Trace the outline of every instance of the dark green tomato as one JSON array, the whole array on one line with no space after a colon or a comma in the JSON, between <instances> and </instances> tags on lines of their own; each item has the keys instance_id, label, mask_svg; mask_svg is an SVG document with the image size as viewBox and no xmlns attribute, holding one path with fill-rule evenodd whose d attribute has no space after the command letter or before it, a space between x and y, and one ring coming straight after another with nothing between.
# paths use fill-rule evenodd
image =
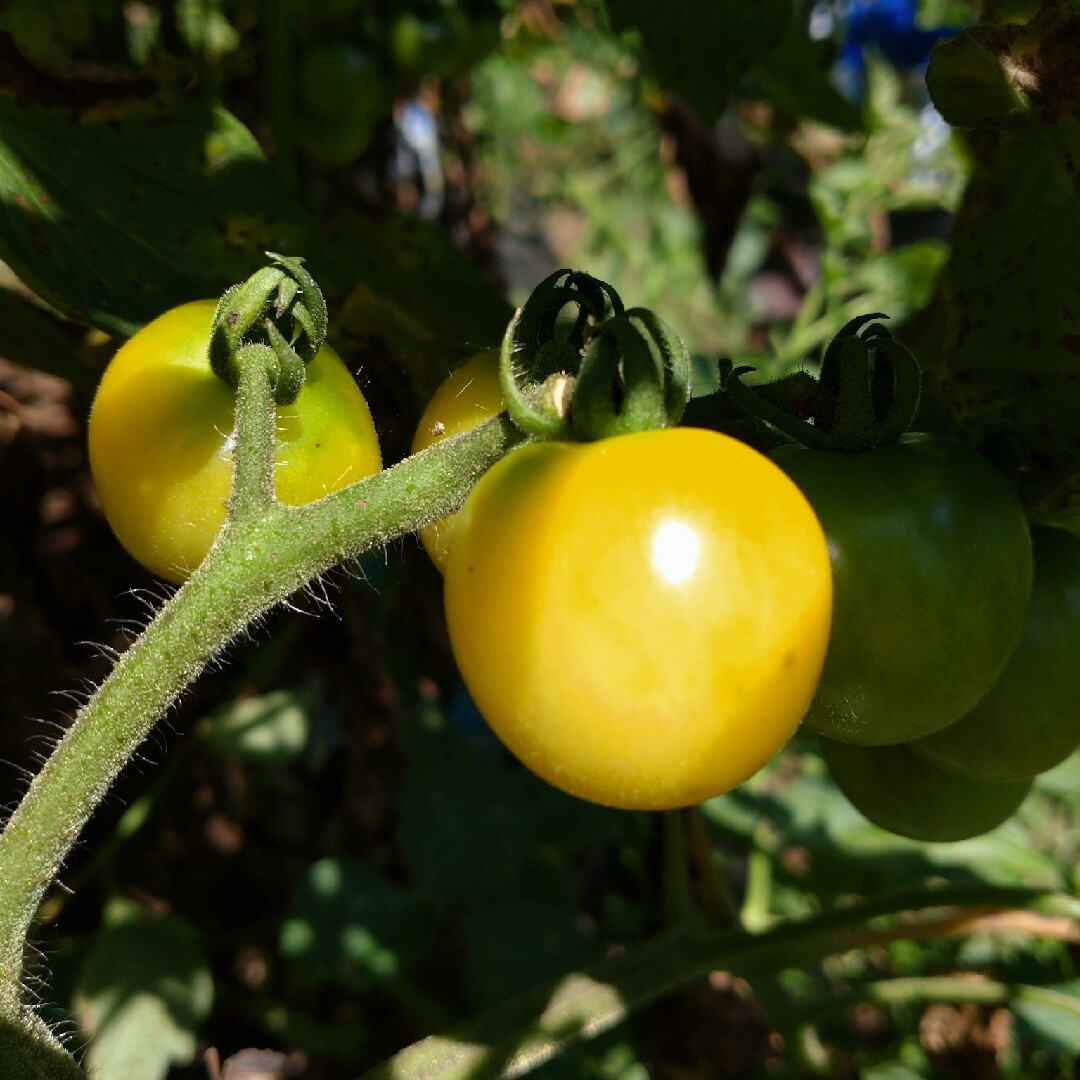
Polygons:
<instances>
[{"instance_id":1,"label":"dark green tomato","mask_svg":"<svg viewBox=\"0 0 1080 1080\"><path fill-rule=\"evenodd\" d=\"M822 751L834 781L855 808L873 823L893 833L920 841L959 841L985 833L1006 821L1019 807L1030 790L1033 781L991 782L978 780L934 766L906 746L858 746L822 738Z\"/></svg>"},{"instance_id":2,"label":"dark green tomato","mask_svg":"<svg viewBox=\"0 0 1080 1080\"><path fill-rule=\"evenodd\" d=\"M389 110L390 90L378 60L369 52L345 38L320 38L307 43L300 52L296 74L297 92L304 111L314 117L349 120L361 115L371 117L372 123Z\"/></svg>"},{"instance_id":3,"label":"dark green tomato","mask_svg":"<svg viewBox=\"0 0 1080 1080\"><path fill-rule=\"evenodd\" d=\"M466 17L455 8L441 13L423 16L408 12L401 14L393 23L390 35L391 52L398 75L407 83L415 83L430 75L443 77L458 73L468 49L469 27Z\"/></svg>"},{"instance_id":4,"label":"dark green tomato","mask_svg":"<svg viewBox=\"0 0 1080 1080\"><path fill-rule=\"evenodd\" d=\"M297 136L299 145L306 157L315 164L327 168L338 168L352 164L368 146L374 134L376 119L367 114L358 112L355 116L338 118L310 117L304 118Z\"/></svg>"},{"instance_id":5,"label":"dark green tomato","mask_svg":"<svg viewBox=\"0 0 1080 1080\"><path fill-rule=\"evenodd\" d=\"M828 539L834 579L835 607L829 650L820 685L805 722L820 733L845 742L873 745L907 742L939 730L970 711L996 680L1019 638L1030 595L1032 570L1030 537L1022 509L1010 486L983 458L958 442L934 435L908 434L894 444L861 453L814 451L794 446L780 448L772 456L810 499Z\"/></svg>"},{"instance_id":6,"label":"dark green tomato","mask_svg":"<svg viewBox=\"0 0 1080 1080\"><path fill-rule=\"evenodd\" d=\"M1058 528L1039 527L1032 530L1034 576L1031 601L1019 643L1005 669L988 694L963 719L911 745L914 750L937 765L989 780L1018 779L1038 775L1067 758L1080 744L1080 537Z\"/></svg>"}]
</instances>

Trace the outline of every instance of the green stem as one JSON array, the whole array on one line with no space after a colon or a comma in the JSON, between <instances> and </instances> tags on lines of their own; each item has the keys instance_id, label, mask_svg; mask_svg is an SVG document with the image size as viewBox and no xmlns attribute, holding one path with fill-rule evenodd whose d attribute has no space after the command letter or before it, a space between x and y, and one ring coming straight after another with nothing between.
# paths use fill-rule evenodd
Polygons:
<instances>
[{"instance_id":1,"label":"green stem","mask_svg":"<svg viewBox=\"0 0 1080 1080\"><path fill-rule=\"evenodd\" d=\"M741 923L749 930L755 932L767 929L773 920L770 910L772 885L772 861L767 852L756 849L749 853L747 867L747 881L744 902L740 917Z\"/></svg>"},{"instance_id":2,"label":"green stem","mask_svg":"<svg viewBox=\"0 0 1080 1080\"><path fill-rule=\"evenodd\" d=\"M478 476L522 437L503 415L465 434L451 437L387 470L306 507L273 506L242 521L229 520L203 564L163 608L82 709L33 782L0 837L0 1019L26 1019L20 1004L20 982L27 936L37 909L81 830L115 778L164 713L214 656L219 655L252 621L331 567L456 510ZM262 383L255 377L242 379L238 418L267 416L258 404Z\"/></svg>"},{"instance_id":3,"label":"green stem","mask_svg":"<svg viewBox=\"0 0 1080 1080\"><path fill-rule=\"evenodd\" d=\"M725 929L739 926L741 921L738 907L717 866L718 853L714 852L705 829L700 807L693 807L686 811L690 859L697 871L702 910L708 925L715 929Z\"/></svg>"},{"instance_id":4,"label":"green stem","mask_svg":"<svg viewBox=\"0 0 1080 1080\"><path fill-rule=\"evenodd\" d=\"M900 892L783 925L759 935L746 931L717 931L689 925L644 943L585 972L572 973L552 986L512 999L443 1035L430 1037L410 1046L365 1075L364 1080L480 1080L523 1076L555 1056L573 1041L597 1036L625 1020L633 1009L678 986L722 969L750 979L790 967L804 966L840 952L900 940L947 936L994 928L993 916L1021 908L1015 928L1076 941L1080 900L1028 889L979 886L939 888ZM885 916L894 917L891 926L874 926L871 922Z\"/></svg>"},{"instance_id":5,"label":"green stem","mask_svg":"<svg viewBox=\"0 0 1080 1080\"><path fill-rule=\"evenodd\" d=\"M676 926L693 918L694 908L689 872L688 852L682 810L664 811L660 816L662 831L662 873L663 909L665 925Z\"/></svg>"},{"instance_id":6,"label":"green stem","mask_svg":"<svg viewBox=\"0 0 1080 1080\"><path fill-rule=\"evenodd\" d=\"M1073 994L1051 988L1022 984L1007 984L983 978L965 978L953 976L932 976L928 977L896 978L879 981L857 991L857 996L866 1001L885 1006L939 1002L993 1005L1036 1004L1056 1009L1075 1024L1080 1018L1080 1000Z\"/></svg>"},{"instance_id":7,"label":"green stem","mask_svg":"<svg viewBox=\"0 0 1080 1080\"><path fill-rule=\"evenodd\" d=\"M240 377L243 383L243 392L237 395L234 422L234 472L228 519L234 523L251 521L263 515L274 506L276 500L274 478L276 405L274 391L276 360L268 348L256 347L248 352L249 363L240 365Z\"/></svg>"}]
</instances>

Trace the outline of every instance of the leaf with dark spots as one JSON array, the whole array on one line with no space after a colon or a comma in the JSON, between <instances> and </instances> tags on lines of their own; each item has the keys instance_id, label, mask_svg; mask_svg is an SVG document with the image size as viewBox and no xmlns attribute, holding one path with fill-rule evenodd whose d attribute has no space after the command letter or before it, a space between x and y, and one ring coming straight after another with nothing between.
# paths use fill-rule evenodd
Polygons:
<instances>
[{"instance_id":1,"label":"leaf with dark spots","mask_svg":"<svg viewBox=\"0 0 1080 1080\"><path fill-rule=\"evenodd\" d=\"M945 328L932 341L912 343L923 358L927 388L949 408L963 435L978 447L1009 445L1012 477L1028 501L1046 508L1045 500L1068 501L1080 474L1075 434L1080 405L1080 333L1076 321L1075 252L1080 241L1080 85L1080 11L1063 0L1046 4L1026 26L986 26L973 29L934 50L928 80L935 101L952 124L969 127L963 136L971 153L972 173L952 234L952 247L935 300L943 312L925 324Z\"/></svg>"}]
</instances>

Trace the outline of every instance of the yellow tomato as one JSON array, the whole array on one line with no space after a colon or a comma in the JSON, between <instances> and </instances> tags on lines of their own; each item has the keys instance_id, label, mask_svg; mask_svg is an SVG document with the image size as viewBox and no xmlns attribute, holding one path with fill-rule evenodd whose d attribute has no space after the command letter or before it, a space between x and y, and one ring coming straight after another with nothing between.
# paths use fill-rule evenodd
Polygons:
<instances>
[{"instance_id":1,"label":"yellow tomato","mask_svg":"<svg viewBox=\"0 0 1080 1080\"><path fill-rule=\"evenodd\" d=\"M179 305L148 324L120 348L106 370L94 399L89 422L90 467L105 515L121 543L142 564L170 582L181 583L202 560L223 524L231 487L234 392L212 373L206 356L216 301L208 300ZM350 372L335 352L325 346L308 366L305 384L295 403L277 408L275 481L278 500L293 505L314 501L382 468L378 442L370 411Z\"/></svg>"},{"instance_id":2,"label":"yellow tomato","mask_svg":"<svg viewBox=\"0 0 1080 1080\"><path fill-rule=\"evenodd\" d=\"M414 453L426 448L444 437L462 433L475 427L501 412L505 408L499 376L499 351L493 349L476 355L455 371L442 383L428 404L419 422L412 446ZM450 515L421 528L418 533L429 556L440 571L444 572L456 515Z\"/></svg>"},{"instance_id":3,"label":"yellow tomato","mask_svg":"<svg viewBox=\"0 0 1080 1080\"><path fill-rule=\"evenodd\" d=\"M515 449L480 478L459 514L445 574L446 613L454 655L473 700L496 734L523 763L555 786L590 801L623 808L666 809L690 805L725 792L749 777L784 745L808 708L824 659L831 618L831 573L824 535L806 499L779 468L745 444L712 431L678 428L627 435L586 444L542 443Z\"/></svg>"}]
</instances>

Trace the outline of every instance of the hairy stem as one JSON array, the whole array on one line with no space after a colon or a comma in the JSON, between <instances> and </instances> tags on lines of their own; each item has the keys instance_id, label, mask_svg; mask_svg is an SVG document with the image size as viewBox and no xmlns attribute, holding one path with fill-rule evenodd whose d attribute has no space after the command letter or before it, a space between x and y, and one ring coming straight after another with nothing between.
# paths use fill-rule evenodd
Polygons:
<instances>
[{"instance_id":1,"label":"hairy stem","mask_svg":"<svg viewBox=\"0 0 1080 1080\"><path fill-rule=\"evenodd\" d=\"M251 478L252 488L233 495L245 512L228 520L207 558L120 659L113 671L88 701L31 784L0 836L0 1020L26 1021L21 1002L21 975L27 938L40 903L85 824L116 777L180 693L193 682L209 661L254 620L332 566L456 510L478 476L522 437L503 415L469 432L445 440L387 470L309 506L285 507L275 503L258 510L263 482L257 469L271 467L273 410L266 407L266 375L256 367L242 376L237 409L238 425L251 424L238 448L237 474Z\"/></svg>"},{"instance_id":2,"label":"hairy stem","mask_svg":"<svg viewBox=\"0 0 1080 1080\"><path fill-rule=\"evenodd\" d=\"M274 356L267 350L259 349L250 351L248 363L240 367L241 388L236 401L233 437L234 447L234 473L228 516L232 523L253 520L265 514L276 502L274 478L276 410L273 381Z\"/></svg>"}]
</instances>

